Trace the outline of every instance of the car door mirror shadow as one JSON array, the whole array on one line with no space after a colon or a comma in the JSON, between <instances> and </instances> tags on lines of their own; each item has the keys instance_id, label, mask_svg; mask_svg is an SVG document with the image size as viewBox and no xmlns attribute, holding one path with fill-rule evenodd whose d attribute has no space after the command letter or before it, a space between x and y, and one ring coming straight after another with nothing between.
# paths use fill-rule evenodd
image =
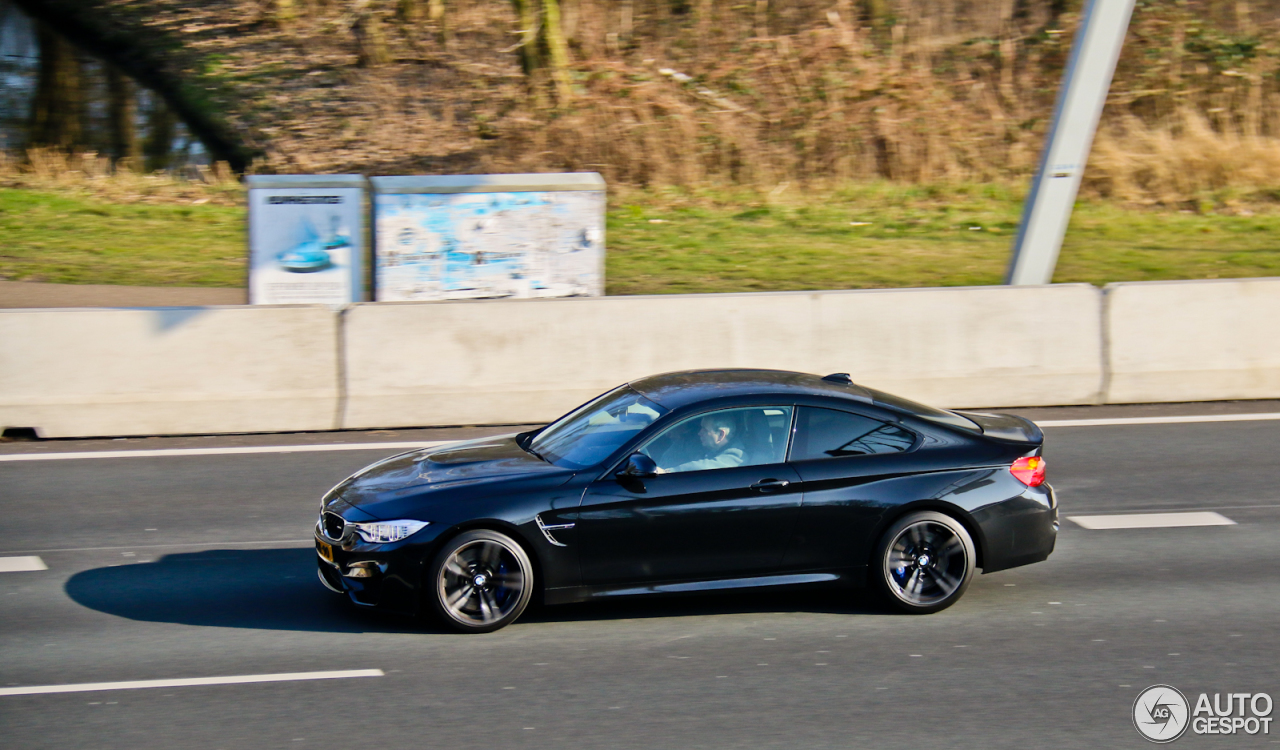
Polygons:
<instances>
[{"instance_id":1,"label":"car door mirror shadow","mask_svg":"<svg viewBox=\"0 0 1280 750\"><path fill-rule=\"evenodd\" d=\"M165 555L153 561L97 568L75 573L64 587L71 600L91 609L132 620L215 627L325 632L423 632L422 624L406 617L359 609L324 589L317 579L315 550L310 547L243 550L226 549Z\"/></svg>"}]
</instances>

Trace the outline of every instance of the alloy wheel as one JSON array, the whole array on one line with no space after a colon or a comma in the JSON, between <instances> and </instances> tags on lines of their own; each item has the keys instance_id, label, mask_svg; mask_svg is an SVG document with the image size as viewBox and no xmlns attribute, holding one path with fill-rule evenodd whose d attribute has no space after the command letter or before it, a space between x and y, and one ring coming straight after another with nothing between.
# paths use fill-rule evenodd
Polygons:
<instances>
[{"instance_id":1,"label":"alloy wheel","mask_svg":"<svg viewBox=\"0 0 1280 750\"><path fill-rule=\"evenodd\" d=\"M476 632L494 630L515 619L528 603L531 580L528 558L514 541L498 533L473 532L459 537L452 546L442 553L436 577L436 601L438 610L459 629Z\"/></svg>"},{"instance_id":2,"label":"alloy wheel","mask_svg":"<svg viewBox=\"0 0 1280 750\"><path fill-rule=\"evenodd\" d=\"M975 566L975 553L972 541L964 527L949 516L933 512L919 512L902 519L889 529L882 541L880 549L881 569L880 583L898 607L908 612L927 613L943 609L955 602L969 585Z\"/></svg>"}]
</instances>

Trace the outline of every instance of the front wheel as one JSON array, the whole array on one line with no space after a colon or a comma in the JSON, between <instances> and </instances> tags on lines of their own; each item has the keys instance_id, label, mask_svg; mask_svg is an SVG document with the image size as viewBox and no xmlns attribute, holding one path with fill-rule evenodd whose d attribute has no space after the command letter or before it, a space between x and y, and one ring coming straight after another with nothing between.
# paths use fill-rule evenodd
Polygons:
<instances>
[{"instance_id":1,"label":"front wheel","mask_svg":"<svg viewBox=\"0 0 1280 750\"><path fill-rule=\"evenodd\" d=\"M491 530L473 530L461 534L448 542L436 556L428 574L428 597L436 614L444 623L461 632L482 633L495 631L515 621L530 603L534 583L531 562L519 544L506 535Z\"/></svg>"},{"instance_id":2,"label":"front wheel","mask_svg":"<svg viewBox=\"0 0 1280 750\"><path fill-rule=\"evenodd\" d=\"M878 586L898 609L913 614L928 614L947 608L956 602L968 587L974 572L976 555L972 539L962 524L953 518L942 513L923 511L909 514L892 525L881 538L873 565Z\"/></svg>"}]
</instances>

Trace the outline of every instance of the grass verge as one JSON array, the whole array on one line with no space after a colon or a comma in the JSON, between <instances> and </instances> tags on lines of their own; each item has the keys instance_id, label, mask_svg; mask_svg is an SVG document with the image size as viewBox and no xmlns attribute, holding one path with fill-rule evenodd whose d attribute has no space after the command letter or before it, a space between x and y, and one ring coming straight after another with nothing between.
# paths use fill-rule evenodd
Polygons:
<instances>
[{"instance_id":1,"label":"grass verge","mask_svg":"<svg viewBox=\"0 0 1280 750\"><path fill-rule=\"evenodd\" d=\"M1020 217L1024 193L998 184L937 187L872 184L812 195L731 200L676 194L635 194L617 199L609 217L608 293L633 294L987 285L1002 282ZM1181 209L1135 208L1088 200L1077 203L1053 281L1101 284L1118 281L1280 276L1280 208L1262 196L1251 201L1225 194L1216 201Z\"/></svg>"},{"instance_id":2,"label":"grass verge","mask_svg":"<svg viewBox=\"0 0 1280 750\"><path fill-rule=\"evenodd\" d=\"M932 187L871 183L841 190L786 194L621 190L612 194L608 216L607 292L612 295L981 285L1001 283L1024 198L1019 190L996 184ZM240 287L245 284L244 208L182 199L169 203L124 203L82 192L0 187L0 229L6 241L0 252L0 276L13 280L134 285ZM1115 281L1280 276L1280 206L1265 199L1225 195L1191 209L1128 208L1095 200L1078 203L1059 261L1054 281L1102 284Z\"/></svg>"},{"instance_id":3,"label":"grass verge","mask_svg":"<svg viewBox=\"0 0 1280 750\"><path fill-rule=\"evenodd\" d=\"M246 284L244 208L234 206L119 203L71 192L52 192L0 187L0 235L5 239L0 248L0 279L57 283L165 286L241 287Z\"/></svg>"}]
</instances>

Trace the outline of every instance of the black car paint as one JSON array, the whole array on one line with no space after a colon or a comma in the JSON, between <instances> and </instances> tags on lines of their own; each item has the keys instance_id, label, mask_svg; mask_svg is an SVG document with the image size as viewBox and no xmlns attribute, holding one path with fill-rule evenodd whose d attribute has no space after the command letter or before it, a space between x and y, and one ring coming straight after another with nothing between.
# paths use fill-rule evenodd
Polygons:
<instances>
[{"instance_id":1,"label":"black car paint","mask_svg":"<svg viewBox=\"0 0 1280 750\"><path fill-rule=\"evenodd\" d=\"M582 578L584 586L609 586L657 580L717 579L764 574L780 567L791 529L800 511L802 499L799 475L787 463L687 472L650 477L617 479L607 475L587 486L578 517ZM771 480L789 483L776 489L751 488Z\"/></svg>"},{"instance_id":2,"label":"black car paint","mask_svg":"<svg viewBox=\"0 0 1280 750\"><path fill-rule=\"evenodd\" d=\"M831 581L859 585L866 581L866 567L880 535L895 519L912 510L939 510L957 517L971 532L984 573L1046 559L1053 549L1057 525L1056 503L1049 485L1029 489L1007 470L1018 457L1039 454L1043 434L1029 421L1007 415L965 414L995 435L942 424L875 404L863 389L796 373L738 370L671 374L635 381L631 386L671 411L632 438L601 465L580 471L554 466L522 449L519 435L505 435L405 453L370 466L335 487L325 498L323 507L352 521L405 518L429 521L430 525L403 542L371 545L350 534L333 550L334 562L319 561L327 586L345 591L355 603L412 613L418 611L426 570L441 542L469 528L490 527L513 536L526 547L548 604L625 593L708 590L743 586ZM667 425L702 412L731 407L772 405L832 407L897 424L919 436L911 450L902 453L834 458L639 478L616 476L615 471L634 450ZM371 578L342 577L353 563L371 563L378 572ZM743 488L769 479L789 482L760 492ZM545 535L537 523L574 526ZM316 527L317 542L332 544Z\"/></svg>"}]
</instances>

